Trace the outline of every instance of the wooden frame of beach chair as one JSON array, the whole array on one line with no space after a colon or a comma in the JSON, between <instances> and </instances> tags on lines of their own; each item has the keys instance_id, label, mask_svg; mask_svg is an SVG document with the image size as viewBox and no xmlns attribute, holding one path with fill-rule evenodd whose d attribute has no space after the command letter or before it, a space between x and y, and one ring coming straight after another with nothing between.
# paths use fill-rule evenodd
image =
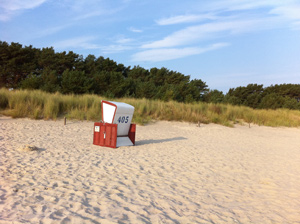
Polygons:
<instances>
[{"instance_id":1,"label":"wooden frame of beach chair","mask_svg":"<svg viewBox=\"0 0 300 224\"><path fill-rule=\"evenodd\" d=\"M131 123L132 118L134 110L134 107L130 105L124 103L108 101L101 101L102 111L102 122L98 122L94 123L94 133L93 144L101 146L109 147L114 148L122 146L130 146L135 145L135 141L136 125Z\"/></svg>"}]
</instances>

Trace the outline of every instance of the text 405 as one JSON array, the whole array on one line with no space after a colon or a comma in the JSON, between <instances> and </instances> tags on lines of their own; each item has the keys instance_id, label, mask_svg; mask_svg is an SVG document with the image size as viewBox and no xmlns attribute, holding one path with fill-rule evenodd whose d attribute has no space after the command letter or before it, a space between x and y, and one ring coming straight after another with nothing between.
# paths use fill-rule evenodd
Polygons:
<instances>
[{"instance_id":1,"label":"text 405","mask_svg":"<svg viewBox=\"0 0 300 224\"><path fill-rule=\"evenodd\" d=\"M129 116L124 117L126 116L120 116L117 121L119 122L117 123L128 123L129 119Z\"/></svg>"}]
</instances>

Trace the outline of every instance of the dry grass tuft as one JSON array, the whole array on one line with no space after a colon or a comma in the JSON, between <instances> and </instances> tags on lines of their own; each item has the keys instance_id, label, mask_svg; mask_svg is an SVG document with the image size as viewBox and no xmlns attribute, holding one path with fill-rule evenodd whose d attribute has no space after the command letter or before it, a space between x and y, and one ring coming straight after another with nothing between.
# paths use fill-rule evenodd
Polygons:
<instances>
[{"instance_id":1,"label":"dry grass tuft","mask_svg":"<svg viewBox=\"0 0 300 224\"><path fill-rule=\"evenodd\" d=\"M236 106L224 104L209 104L200 102L196 103L186 104L173 101L165 102L157 100L141 99L123 98L121 99L112 99L115 101L121 101L133 105L135 108L133 122L140 124L145 124L152 120L183 121L197 123L214 123L232 127L237 123L243 123L243 122L276 127L274 126L300 127L300 111L284 109L272 110L257 110L242 106ZM35 90L31 91L25 90L8 91L7 89L0 89L0 112L5 115L15 117L27 117L35 119L55 119L66 116L68 118L72 119L97 121L101 119L101 100L108 100L104 98L96 95L63 95L59 93L52 94L43 92L39 90Z\"/></svg>"}]
</instances>

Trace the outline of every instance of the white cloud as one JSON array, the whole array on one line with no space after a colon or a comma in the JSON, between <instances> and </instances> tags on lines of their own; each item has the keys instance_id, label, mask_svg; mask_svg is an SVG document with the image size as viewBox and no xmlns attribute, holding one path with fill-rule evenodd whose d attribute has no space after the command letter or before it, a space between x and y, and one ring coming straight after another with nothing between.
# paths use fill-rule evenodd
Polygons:
<instances>
[{"instance_id":1,"label":"white cloud","mask_svg":"<svg viewBox=\"0 0 300 224\"><path fill-rule=\"evenodd\" d=\"M101 47L102 52L106 54L117 53L118 53L128 50L132 49L132 47L128 45L116 44L111 44L113 45L104 46L106 47Z\"/></svg>"},{"instance_id":2,"label":"white cloud","mask_svg":"<svg viewBox=\"0 0 300 224\"><path fill-rule=\"evenodd\" d=\"M143 30L132 27L128 28L128 30L135 33L139 33L143 32Z\"/></svg>"},{"instance_id":3,"label":"white cloud","mask_svg":"<svg viewBox=\"0 0 300 224\"><path fill-rule=\"evenodd\" d=\"M0 0L0 20L3 21L7 21L19 11L29 9L35 8L41 5L47 1L48 0Z\"/></svg>"},{"instance_id":4,"label":"white cloud","mask_svg":"<svg viewBox=\"0 0 300 224\"><path fill-rule=\"evenodd\" d=\"M299 27L300 19L300 4L291 4L293 5L275 7L271 11L270 9L270 14L273 14L278 16L281 18L291 22L292 25L291 26L297 29L298 28L299 30L300 26Z\"/></svg>"},{"instance_id":5,"label":"white cloud","mask_svg":"<svg viewBox=\"0 0 300 224\"><path fill-rule=\"evenodd\" d=\"M63 30L69 26L71 25L65 24L63 25L62 25L54 27L47 27L43 30L39 29L39 31L33 35L36 37L37 38L48 36L56 33L62 30Z\"/></svg>"},{"instance_id":6,"label":"white cloud","mask_svg":"<svg viewBox=\"0 0 300 224\"><path fill-rule=\"evenodd\" d=\"M205 40L212 40L244 33L257 32L264 30L272 29L280 27L285 27L289 22L296 30L299 26L300 8L299 4L291 4L291 0L287 0L287 2L266 0L256 1L252 1L246 0L242 2L239 0L233 0L231 1L219 1L207 4L204 11L200 14L181 15L163 19L156 21L157 24L162 25L167 25L192 22L197 22L202 24L187 27L174 32L166 36L159 40L152 41L141 46L143 48L167 48L186 45L192 45ZM213 20L208 22L204 20Z\"/></svg>"},{"instance_id":7,"label":"white cloud","mask_svg":"<svg viewBox=\"0 0 300 224\"><path fill-rule=\"evenodd\" d=\"M75 11L73 12L77 15L72 19L76 21L78 20L82 20L89 19L93 17L106 16L109 18L109 16L117 13L120 9L116 8L111 9L101 8L101 6L97 6L93 7L85 7L80 11Z\"/></svg>"},{"instance_id":8,"label":"white cloud","mask_svg":"<svg viewBox=\"0 0 300 224\"><path fill-rule=\"evenodd\" d=\"M101 10L96 10L98 11L93 11L86 13L82 13L84 14L75 17L74 20L79 20L88 19L92 17L96 17L104 14L105 13Z\"/></svg>"},{"instance_id":9,"label":"white cloud","mask_svg":"<svg viewBox=\"0 0 300 224\"><path fill-rule=\"evenodd\" d=\"M166 18L161 19L156 21L157 24L160 25L170 25L184 23L194 22L198 22L200 21L210 19L208 20L215 19L217 18L211 14L202 14L198 15L192 14L194 15L182 15Z\"/></svg>"},{"instance_id":10,"label":"white cloud","mask_svg":"<svg viewBox=\"0 0 300 224\"><path fill-rule=\"evenodd\" d=\"M6 10L12 11L24 9L29 9L34 8L39 6L48 0L1 0L0 3L0 7Z\"/></svg>"},{"instance_id":11,"label":"white cloud","mask_svg":"<svg viewBox=\"0 0 300 224\"><path fill-rule=\"evenodd\" d=\"M244 1L236 0L221 0L217 1L213 1L204 6L205 10L206 10L218 12L223 11L231 11L246 10L250 10L260 8L269 7L271 8L276 7L282 5L290 4L294 0L287 0L283 1L279 0L242 0Z\"/></svg>"},{"instance_id":12,"label":"white cloud","mask_svg":"<svg viewBox=\"0 0 300 224\"><path fill-rule=\"evenodd\" d=\"M147 61L154 62L171 60L199 54L210 51L225 47L229 45L228 43L216 43L204 48L196 47L176 48L171 48L155 49L147 50L140 52L137 53L132 56L132 61Z\"/></svg>"},{"instance_id":13,"label":"white cloud","mask_svg":"<svg viewBox=\"0 0 300 224\"><path fill-rule=\"evenodd\" d=\"M131 38L127 38L123 37L124 38L120 38L116 40L116 43L123 44L129 43L135 41Z\"/></svg>"},{"instance_id":14,"label":"white cloud","mask_svg":"<svg viewBox=\"0 0 300 224\"><path fill-rule=\"evenodd\" d=\"M243 20L255 17L257 19L261 20L273 18L275 22L279 22L281 26L284 20L285 26L288 24L292 24L292 27L298 24L300 15L300 7L299 0L243 0L217 0L213 1L209 1L206 3L199 3L200 13L208 13L216 16L232 14L237 16L236 20Z\"/></svg>"},{"instance_id":15,"label":"white cloud","mask_svg":"<svg viewBox=\"0 0 300 224\"><path fill-rule=\"evenodd\" d=\"M104 6L105 1L99 0L84 0L86 1L78 0L61 0L56 3L63 7L68 8L69 10L77 12L77 13L86 12L94 13L97 9L101 8L101 10Z\"/></svg>"},{"instance_id":16,"label":"white cloud","mask_svg":"<svg viewBox=\"0 0 300 224\"><path fill-rule=\"evenodd\" d=\"M9 11L5 12L2 12L2 10L0 10L0 21L7 21L12 17L13 13Z\"/></svg>"},{"instance_id":17,"label":"white cloud","mask_svg":"<svg viewBox=\"0 0 300 224\"><path fill-rule=\"evenodd\" d=\"M132 49L135 44L134 42L135 40L131 38L124 37L123 35L120 35L115 38L111 38L116 40L113 40L113 44L112 44L102 47L101 48L104 54L105 53L119 53L128 50Z\"/></svg>"},{"instance_id":18,"label":"white cloud","mask_svg":"<svg viewBox=\"0 0 300 224\"><path fill-rule=\"evenodd\" d=\"M256 27L258 21L252 20L247 21L238 21L218 22L208 23L200 25L187 27L187 28L177 31L162 39L163 40L154 41L150 43L142 45L142 48L157 48L172 47L182 45L190 44L209 38L217 38L220 32L226 32L231 34L240 32L245 31L245 27L248 29Z\"/></svg>"},{"instance_id":19,"label":"white cloud","mask_svg":"<svg viewBox=\"0 0 300 224\"><path fill-rule=\"evenodd\" d=\"M91 43L91 41L95 40L96 38L92 36L82 36L84 37L79 37L68 39L54 43L52 46L57 49L68 49L72 48L79 49L99 49L100 47L99 45Z\"/></svg>"},{"instance_id":20,"label":"white cloud","mask_svg":"<svg viewBox=\"0 0 300 224\"><path fill-rule=\"evenodd\" d=\"M62 1L58 1L54 4L61 6L58 8L65 8L68 12L69 13L73 15L71 19L75 21L82 20L86 20L90 19L94 17L100 17L105 15L107 20L111 15L115 14L121 10L123 8L120 6L116 7L112 7L110 1L100 0L83 0L85 1L79 0L60 0Z\"/></svg>"},{"instance_id":21,"label":"white cloud","mask_svg":"<svg viewBox=\"0 0 300 224\"><path fill-rule=\"evenodd\" d=\"M300 4L296 5L292 5L287 7L279 7L275 8L269 12L271 13L280 15L289 19L298 20L300 20Z\"/></svg>"},{"instance_id":22,"label":"white cloud","mask_svg":"<svg viewBox=\"0 0 300 224\"><path fill-rule=\"evenodd\" d=\"M53 45L55 49L61 50L70 49L79 49L92 50L97 49L101 50L102 53L108 54L119 53L134 48L130 45L133 41L133 39L127 38L120 38L113 41L113 44L108 45L104 46L92 43L97 41L95 36L82 36L80 37L62 40L52 44L52 47Z\"/></svg>"},{"instance_id":23,"label":"white cloud","mask_svg":"<svg viewBox=\"0 0 300 224\"><path fill-rule=\"evenodd\" d=\"M132 49L135 44L135 40L131 38L126 37L123 35L118 35L115 37L111 37L110 40L111 44L108 44L100 47L103 53L108 54L113 54L122 52Z\"/></svg>"}]
</instances>

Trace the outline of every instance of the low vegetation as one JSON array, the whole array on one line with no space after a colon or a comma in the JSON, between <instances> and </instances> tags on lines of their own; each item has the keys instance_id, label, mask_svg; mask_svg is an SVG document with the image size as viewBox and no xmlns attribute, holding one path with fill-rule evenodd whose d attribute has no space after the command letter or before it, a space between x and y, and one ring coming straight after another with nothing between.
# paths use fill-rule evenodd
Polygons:
<instances>
[{"instance_id":1,"label":"low vegetation","mask_svg":"<svg viewBox=\"0 0 300 224\"><path fill-rule=\"evenodd\" d=\"M245 106L257 109L278 109L283 108L295 110L300 110L300 84L286 84L272 85L268 87L257 84L249 84L243 87L230 88L226 95L221 91L210 89L206 82L199 79L193 79L188 75L162 67L146 69L139 66L126 66L113 60L101 56L97 57L91 54L84 58L84 57L71 51L67 52L55 52L54 47L38 49L31 46L24 46L18 43L10 43L0 41L0 87L28 90L40 90L45 92L54 93L58 92L64 94L95 94L103 97L118 98L128 97L143 100L141 99L161 100L166 102L173 101L184 103L200 103L198 102L230 104L237 106ZM76 111L74 116L80 111Z\"/></svg>"},{"instance_id":2,"label":"low vegetation","mask_svg":"<svg viewBox=\"0 0 300 224\"><path fill-rule=\"evenodd\" d=\"M10 91L4 88L0 90L0 113L4 115L11 116L15 118L24 117L35 119L56 119L66 117L70 119L87 120L96 121L101 119L101 100L108 100L121 101L133 105L135 109L133 121L139 124L144 124L152 120L183 121L197 123L214 123L228 126L232 126L237 123L251 123L268 126L277 126L296 127L300 126L300 110L279 109L275 110L257 109L253 109L249 107L241 106L235 106L227 104L217 104L200 102L190 103L183 103L172 101L166 102L157 100L128 98L114 99L105 98L95 95L65 95L58 93L48 93L38 90L16 90Z\"/></svg>"}]
</instances>

